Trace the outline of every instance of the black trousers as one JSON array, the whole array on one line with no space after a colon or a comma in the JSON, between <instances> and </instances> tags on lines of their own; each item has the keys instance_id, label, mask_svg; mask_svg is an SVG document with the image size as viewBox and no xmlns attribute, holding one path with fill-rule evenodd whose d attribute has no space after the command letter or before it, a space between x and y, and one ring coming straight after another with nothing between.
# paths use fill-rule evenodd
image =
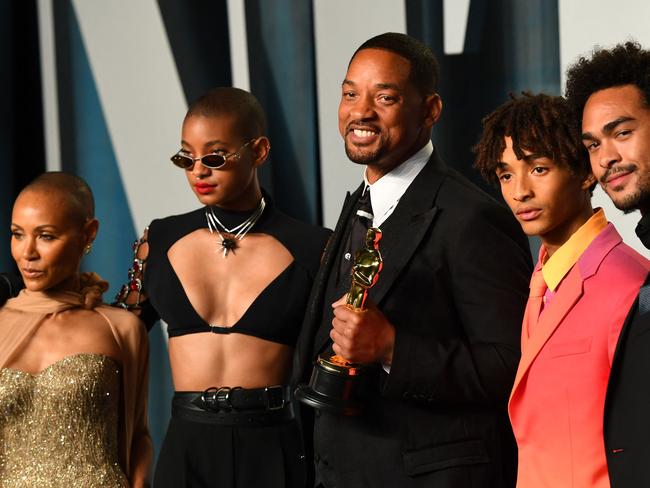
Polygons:
<instances>
[{"instance_id":1,"label":"black trousers","mask_svg":"<svg viewBox=\"0 0 650 488\"><path fill-rule=\"evenodd\" d=\"M153 488L304 488L306 481L306 461L302 447L302 440L296 419L278 425L256 426L232 426L213 425L172 416L157 463Z\"/></svg>"}]
</instances>

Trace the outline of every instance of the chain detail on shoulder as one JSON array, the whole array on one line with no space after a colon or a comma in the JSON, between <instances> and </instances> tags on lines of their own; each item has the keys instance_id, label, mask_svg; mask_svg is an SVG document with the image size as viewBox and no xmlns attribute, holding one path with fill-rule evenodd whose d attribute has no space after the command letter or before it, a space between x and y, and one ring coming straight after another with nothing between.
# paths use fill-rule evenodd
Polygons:
<instances>
[{"instance_id":1,"label":"chain detail on shoulder","mask_svg":"<svg viewBox=\"0 0 650 488\"><path fill-rule=\"evenodd\" d=\"M148 246L144 252L143 245L147 244L148 232L148 226L144 231L143 235L134 242L133 246L134 258L131 266L128 271L128 282L122 286L115 299L114 305L130 311L139 311L141 308L141 303L146 297L143 296L142 284L144 269L146 266L148 251Z\"/></svg>"}]
</instances>

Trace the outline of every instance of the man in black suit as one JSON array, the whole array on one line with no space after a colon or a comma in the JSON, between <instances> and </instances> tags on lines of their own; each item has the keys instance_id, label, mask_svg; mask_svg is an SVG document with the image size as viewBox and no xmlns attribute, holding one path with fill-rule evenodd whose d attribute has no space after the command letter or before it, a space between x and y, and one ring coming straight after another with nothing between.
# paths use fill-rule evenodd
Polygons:
<instances>
[{"instance_id":1,"label":"man in black suit","mask_svg":"<svg viewBox=\"0 0 650 488\"><path fill-rule=\"evenodd\" d=\"M608 50L596 50L591 58L582 58L568 70L566 94L582 127L582 139L589 153L592 170L604 190L618 208L626 212L640 210L642 217L636 228L636 232L646 248L650 248L650 52L631 41ZM605 407L604 434L611 488L650 487L650 347L650 280L647 279L629 313L619 337L611 370Z\"/></svg>"},{"instance_id":2,"label":"man in black suit","mask_svg":"<svg viewBox=\"0 0 650 488\"><path fill-rule=\"evenodd\" d=\"M432 128L441 114L442 102L435 89L439 71L433 53L420 42L404 34L386 33L366 41L353 55L343 82L338 122L349 160L365 166L365 182L346 199L315 284L296 354L294 383L307 383L315 357L329 348L350 361L381 364L376 383L361 415L348 417L317 410L313 432L317 486L331 488L473 487L496 488L515 486L516 449L505 410L520 354L520 331L532 265L527 242L511 213L452 169L445 166L430 142ZM367 217L384 233L379 245L384 266L374 287L370 289L366 310L360 313L345 306L342 298L350 283L347 261L354 253L348 236L358 214ZM369 191L372 207L358 212L360 197Z\"/></svg>"}]
</instances>

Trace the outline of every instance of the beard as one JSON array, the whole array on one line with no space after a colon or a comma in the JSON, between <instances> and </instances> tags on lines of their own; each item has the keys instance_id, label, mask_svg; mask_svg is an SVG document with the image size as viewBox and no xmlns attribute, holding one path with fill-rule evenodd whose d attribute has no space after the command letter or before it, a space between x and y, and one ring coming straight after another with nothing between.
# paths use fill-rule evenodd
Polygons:
<instances>
[{"instance_id":1,"label":"beard","mask_svg":"<svg viewBox=\"0 0 650 488\"><path fill-rule=\"evenodd\" d=\"M351 147L346 141L345 146L345 153L350 161L354 163L359 164L371 165L378 160L382 149L360 149L355 147Z\"/></svg>"},{"instance_id":2,"label":"beard","mask_svg":"<svg viewBox=\"0 0 650 488\"><path fill-rule=\"evenodd\" d=\"M619 164L608 169L599 179L601 185L617 209L622 210L625 214L630 213L641 208L647 208L650 201L650 173L639 170L638 166L634 164ZM619 197L617 194L619 190L615 187L607 191L606 183L610 176L624 171L639 172L639 178L637 184L637 188L630 194Z\"/></svg>"},{"instance_id":3,"label":"beard","mask_svg":"<svg viewBox=\"0 0 650 488\"><path fill-rule=\"evenodd\" d=\"M357 164L367 165L371 165L375 162L380 158L382 152L380 147L376 149L362 148L358 148L353 146L346 141L344 145L346 154L349 160Z\"/></svg>"},{"instance_id":4,"label":"beard","mask_svg":"<svg viewBox=\"0 0 650 488\"><path fill-rule=\"evenodd\" d=\"M614 195L609 195L616 207L617 208L627 214L639 209L645 209L650 207L650 173L642 173L639 179L637 189L633 193L616 200Z\"/></svg>"},{"instance_id":5,"label":"beard","mask_svg":"<svg viewBox=\"0 0 650 488\"><path fill-rule=\"evenodd\" d=\"M626 214L631 213L642 208L649 208L650 204L650 189L639 189L634 193L620 200L616 200L612 199L615 206Z\"/></svg>"}]
</instances>

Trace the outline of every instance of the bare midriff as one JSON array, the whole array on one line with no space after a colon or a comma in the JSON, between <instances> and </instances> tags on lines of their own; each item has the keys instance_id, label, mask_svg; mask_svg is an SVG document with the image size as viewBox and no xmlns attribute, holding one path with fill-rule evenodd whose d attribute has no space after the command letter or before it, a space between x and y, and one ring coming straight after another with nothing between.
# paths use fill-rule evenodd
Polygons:
<instances>
[{"instance_id":1,"label":"bare midriff","mask_svg":"<svg viewBox=\"0 0 650 488\"><path fill-rule=\"evenodd\" d=\"M293 349L289 346L238 333L226 334L217 334L206 332L174 337L169 339L169 351L172 374L176 391L202 391L211 387L232 387L255 388L281 384L285 384L292 359Z\"/></svg>"},{"instance_id":2,"label":"bare midriff","mask_svg":"<svg viewBox=\"0 0 650 488\"><path fill-rule=\"evenodd\" d=\"M224 258L223 254L215 251L218 246L217 239L205 229L200 229L176 242L168 252L168 256L190 302L197 313L207 324L217 324L224 327L237 326L247 311L267 286L283 272L293 262L293 257L281 243L272 237L264 234L248 234L245 239L237 241L237 248ZM227 334L204 332L177 336L170 339L169 344L170 362L176 391L201 391L211 387L232 387L255 388L286 383L293 349L289 346L235 332Z\"/></svg>"}]
</instances>

